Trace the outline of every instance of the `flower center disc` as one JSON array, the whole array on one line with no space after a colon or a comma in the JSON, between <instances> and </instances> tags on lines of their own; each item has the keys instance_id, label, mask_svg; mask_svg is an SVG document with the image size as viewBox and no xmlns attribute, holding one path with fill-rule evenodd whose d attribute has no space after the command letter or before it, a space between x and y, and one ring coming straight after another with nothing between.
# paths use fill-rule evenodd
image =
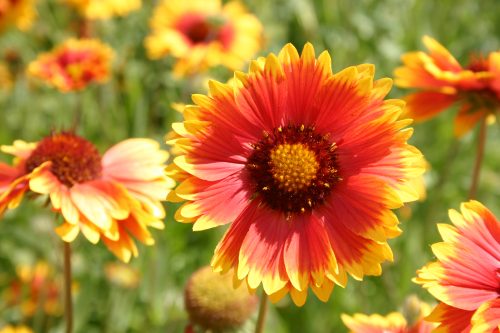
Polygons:
<instances>
[{"instance_id":1,"label":"flower center disc","mask_svg":"<svg viewBox=\"0 0 500 333\"><path fill-rule=\"evenodd\" d=\"M249 157L246 165L253 183L255 193L262 196L264 202L274 209L282 211L288 215L292 213L303 213L324 202L332 187L340 181L336 151L337 145L330 141L328 135L321 135L315 132L313 127L289 125L288 126L275 128L272 133L265 133L263 139L252 146L254 150Z\"/></svg>"},{"instance_id":2,"label":"flower center disc","mask_svg":"<svg viewBox=\"0 0 500 333\"><path fill-rule=\"evenodd\" d=\"M311 182L316 176L317 171L319 167L319 163L317 162L315 153L309 149L306 145L300 143L296 144L289 144L287 143L276 146L271 152L270 157L271 171L275 180L279 183L278 187L283 190L289 192L297 192L310 185Z\"/></svg>"},{"instance_id":3,"label":"flower center disc","mask_svg":"<svg viewBox=\"0 0 500 333\"><path fill-rule=\"evenodd\" d=\"M96 179L101 175L101 158L95 146L87 140L73 134L64 132L59 134L54 134L45 138L37 144L37 146L26 162L26 169L29 173L42 164L48 161L52 161L51 171L58 179L62 183L69 187L76 184Z\"/></svg>"}]
</instances>

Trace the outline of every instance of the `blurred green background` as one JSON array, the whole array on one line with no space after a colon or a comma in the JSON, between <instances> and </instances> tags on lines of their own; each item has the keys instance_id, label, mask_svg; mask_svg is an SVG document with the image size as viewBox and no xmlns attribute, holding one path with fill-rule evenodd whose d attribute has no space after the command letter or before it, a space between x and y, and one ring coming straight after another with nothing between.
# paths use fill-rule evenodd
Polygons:
<instances>
[{"instance_id":1,"label":"blurred green background","mask_svg":"<svg viewBox=\"0 0 500 333\"><path fill-rule=\"evenodd\" d=\"M16 139L36 141L53 130L66 129L71 126L73 111L81 102L84 112L79 133L96 143L103 151L112 144L129 137L150 137L162 142L171 125L180 115L170 107L173 102L188 103L191 92L205 92L203 76L193 80L174 78L171 73L172 60L150 61L145 55L143 44L154 2L146 1L142 8L126 17L95 23L94 34L115 48L114 75L106 85L91 87L81 93L62 94L53 89L33 84L24 75L25 66L40 52L50 50L54 45L75 34L75 14L57 0L42 0L37 3L38 18L31 31L23 32L12 29L0 35L0 57L16 55L14 87L9 91L0 91L0 144L9 144ZM307 40L313 42L317 52L327 49L332 53L334 71L354 64L375 63L377 77L391 77L404 52L423 48L421 37L426 33L442 43L465 65L471 51L488 52L500 49L500 7L497 0L448 0L436 1L414 0L362 1L296 0L247 0L246 5L263 21L266 42L261 54L278 51L288 41L300 49ZM429 245L439 240L435 222L448 222L447 210L466 200L475 156L476 131L457 141L452 134L454 109L424 124L416 124L412 141L424 154L431 167L426 176L427 200L410 205L399 212L404 233L390 243L395 254L395 262L384 264L384 274L380 277L370 277L361 282L350 280L346 289L337 287L327 303L320 302L311 293L304 307L298 309L288 298L271 308L266 332L346 332L339 314L357 312L385 314L398 309L408 295L415 294L432 303L432 298L411 280L416 270L432 258ZM138 287L128 289L110 281L104 274L105 264L118 261L101 245L93 246L81 237L74 243L74 274L77 292L75 308L76 332L182 332L188 319L183 306L183 287L190 274L208 263L224 228L192 233L191 226L173 221L174 205L166 204L168 214L165 231L153 231L158 244L153 247L140 246L140 256L129 264L141 275ZM51 264L58 275L62 270L62 244L54 232L55 218L38 204L26 201L17 210L8 212L0 223L0 324L25 322L19 309L6 307L5 294L18 265L44 260ZM499 123L488 127L487 144L478 195L478 199L500 217ZM63 332L62 317L46 317L39 312L29 323L38 332ZM231 72L218 67L208 75L224 81L231 77ZM394 87L389 97L401 97L406 93ZM251 332L254 326L251 321L240 331ZM0 160L10 161L5 155Z\"/></svg>"}]
</instances>

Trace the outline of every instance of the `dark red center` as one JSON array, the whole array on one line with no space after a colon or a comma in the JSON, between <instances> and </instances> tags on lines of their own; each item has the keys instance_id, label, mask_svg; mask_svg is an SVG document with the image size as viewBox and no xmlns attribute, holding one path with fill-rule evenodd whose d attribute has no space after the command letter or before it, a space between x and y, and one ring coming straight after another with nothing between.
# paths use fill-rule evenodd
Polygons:
<instances>
[{"instance_id":1,"label":"dark red center","mask_svg":"<svg viewBox=\"0 0 500 333\"><path fill-rule=\"evenodd\" d=\"M232 26L227 21L227 20L221 17L210 17L205 15L194 13L189 13L180 18L177 23L176 27L186 38L192 45L205 44L215 41L219 41L226 49L230 44L234 34Z\"/></svg>"},{"instance_id":2,"label":"dark red center","mask_svg":"<svg viewBox=\"0 0 500 333\"><path fill-rule=\"evenodd\" d=\"M95 146L88 141L74 134L64 132L49 136L40 141L35 149L27 160L26 165L27 172L30 172L42 164L48 161L52 162L51 171L58 179L62 183L70 187L76 184L96 179L101 175L101 158Z\"/></svg>"},{"instance_id":3,"label":"dark red center","mask_svg":"<svg viewBox=\"0 0 500 333\"><path fill-rule=\"evenodd\" d=\"M303 213L323 203L335 185L340 181L339 171L336 151L337 147L335 143L330 140L328 135L323 135L316 133L314 127L301 125L287 125L289 126L275 128L271 133L265 133L260 141L252 145L253 151L247 161L246 166L256 194L262 196L264 202L272 208L284 212L288 215L294 213Z\"/></svg>"}]
</instances>

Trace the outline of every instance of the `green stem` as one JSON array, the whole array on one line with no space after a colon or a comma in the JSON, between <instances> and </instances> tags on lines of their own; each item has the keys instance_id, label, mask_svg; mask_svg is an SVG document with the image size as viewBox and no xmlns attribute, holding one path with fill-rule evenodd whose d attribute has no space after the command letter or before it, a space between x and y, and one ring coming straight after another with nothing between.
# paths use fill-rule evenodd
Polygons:
<instances>
[{"instance_id":1,"label":"green stem","mask_svg":"<svg viewBox=\"0 0 500 333\"><path fill-rule=\"evenodd\" d=\"M478 141L477 146L476 157L473 171L471 184L469 192L469 199L473 199L476 198L477 190L479 182L481 167L483 159L486 140L486 116L481 121L478 136Z\"/></svg>"},{"instance_id":2,"label":"green stem","mask_svg":"<svg viewBox=\"0 0 500 333\"><path fill-rule=\"evenodd\" d=\"M65 312L66 328L65 333L73 333L73 314L72 291L72 283L71 260L71 250L70 243L64 241L64 306Z\"/></svg>"},{"instance_id":3,"label":"green stem","mask_svg":"<svg viewBox=\"0 0 500 333\"><path fill-rule=\"evenodd\" d=\"M260 303L258 316L257 323L255 329L255 333L263 333L267 314L268 310L268 296L264 293L266 292L262 292L261 300Z\"/></svg>"}]
</instances>

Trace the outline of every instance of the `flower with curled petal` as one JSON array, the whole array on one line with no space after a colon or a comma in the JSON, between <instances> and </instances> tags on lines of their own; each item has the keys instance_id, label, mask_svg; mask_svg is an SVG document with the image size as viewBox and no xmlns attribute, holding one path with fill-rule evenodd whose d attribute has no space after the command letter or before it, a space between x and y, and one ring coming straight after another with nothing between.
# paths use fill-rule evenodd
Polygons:
<instances>
[{"instance_id":1,"label":"flower with curled petal","mask_svg":"<svg viewBox=\"0 0 500 333\"><path fill-rule=\"evenodd\" d=\"M289 292L296 305L304 305L309 287L323 302L328 299L335 284L346 286L348 273L359 281L366 275L381 275L381 262L392 259L392 252L386 241L400 234L397 217L391 210L419 197L410 182L424 171L423 159L419 151L407 142L413 131L406 127L412 120L398 120L404 103L399 100L383 100L391 87L391 79L374 80L374 65L353 66L333 74L329 52L323 52L317 59L312 44L306 44L301 55L290 43L279 52L251 62L249 73L235 72L236 80L229 84L211 81L209 95L193 95L194 105L187 105L183 113L185 122L172 124L176 134L169 140L181 153L166 171L181 183L169 196L171 201L185 202L175 214L179 222L194 223L194 231L230 224L229 229L215 250L212 265L216 271L227 272L234 268L236 280L245 281L251 290L262 284L265 291L274 302Z\"/></svg>"},{"instance_id":2,"label":"flower with curled petal","mask_svg":"<svg viewBox=\"0 0 500 333\"><path fill-rule=\"evenodd\" d=\"M490 210L477 201L469 201L461 205L461 213L451 209L449 215L453 225L445 224L439 224L438 229L444 241L431 246L434 253L438 260L428 264L416 272L418 276L413 281L420 284L441 302L435 308L425 320L441 323L436 332L453 333L457 332L488 333L499 332L500 326L500 223Z\"/></svg>"},{"instance_id":3,"label":"flower with curled petal","mask_svg":"<svg viewBox=\"0 0 500 333\"><path fill-rule=\"evenodd\" d=\"M449 51L434 39L424 35L423 41L429 52L410 52L402 56L404 66L395 69L396 85L405 88L414 88L419 91L406 96L407 106L407 116L418 121L423 121L433 117L442 112L453 104L460 103L460 110L455 120L455 136L461 136L470 131L477 122L485 116L491 116L492 120L500 107L500 52L492 52L486 58L481 56L473 56L467 68L462 67Z\"/></svg>"},{"instance_id":4,"label":"flower with curled petal","mask_svg":"<svg viewBox=\"0 0 500 333\"><path fill-rule=\"evenodd\" d=\"M116 256L126 262L139 254L133 238L151 246L155 242L148 227L162 229L165 212L161 202L167 195L174 182L164 175L164 163L168 157L168 153L159 149L159 145L154 141L147 139L128 139L117 144L108 150L102 157L94 145L85 139L69 132L53 133L37 143L26 143L22 141L15 141L13 146L1 146L2 151L15 156L14 162L12 166L0 162L0 215L8 208L16 208L27 191L48 196L53 210L63 216L64 222L55 230L65 242L72 242L80 232L94 245L101 239Z\"/></svg>"}]
</instances>

